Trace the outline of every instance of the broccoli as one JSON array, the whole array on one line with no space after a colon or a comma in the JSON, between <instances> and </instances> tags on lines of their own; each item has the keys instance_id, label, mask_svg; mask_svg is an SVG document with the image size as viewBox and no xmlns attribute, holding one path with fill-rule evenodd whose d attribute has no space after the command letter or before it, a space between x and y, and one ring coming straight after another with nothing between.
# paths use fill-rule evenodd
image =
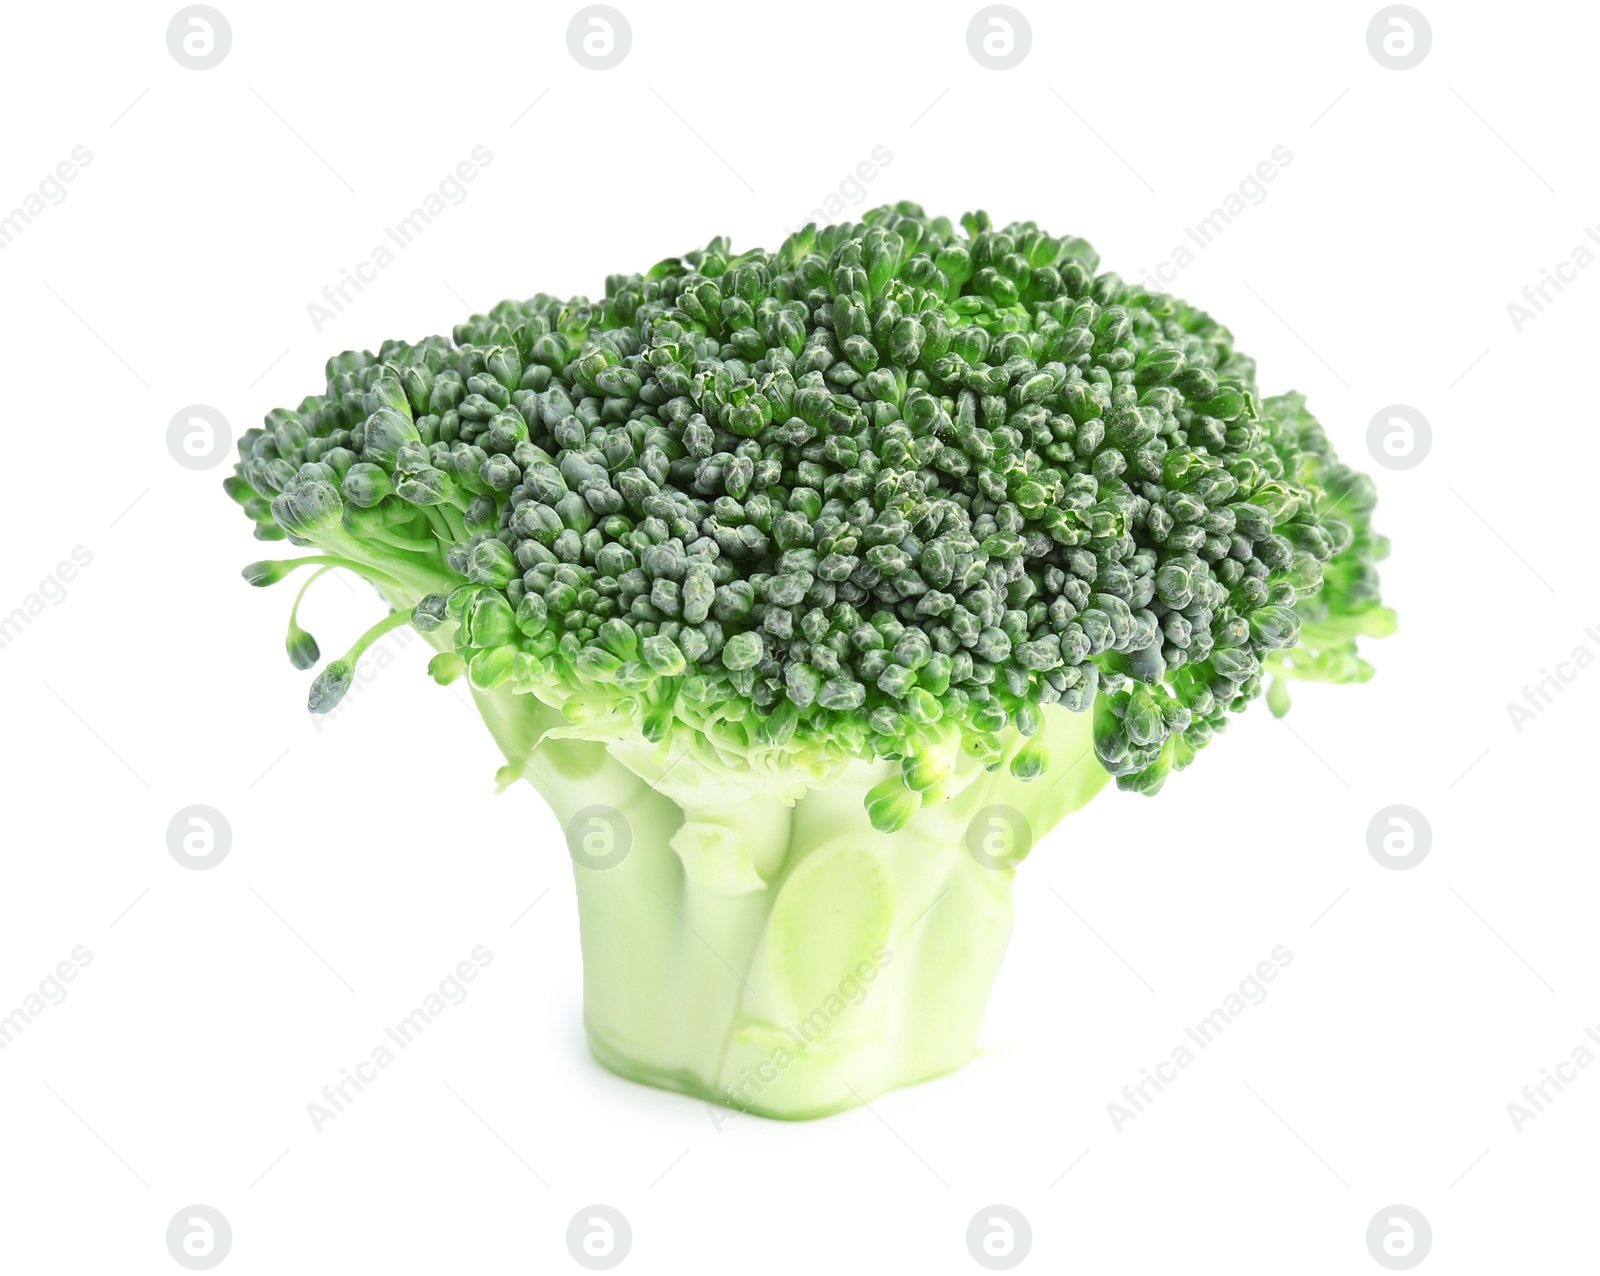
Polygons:
<instances>
[{"instance_id":1,"label":"broccoli","mask_svg":"<svg viewBox=\"0 0 1600 1276\"><path fill-rule=\"evenodd\" d=\"M506 301L441 336L331 358L325 389L244 434L229 490L266 540L286 539L310 553L245 569L249 582L267 586L301 567L346 568L369 580L392 610L314 679L310 709L337 704L369 643L408 623L436 649L429 670L441 684L463 677L505 760L499 782L531 781L568 831L581 916L587 1035L598 1061L624 1076L777 1118L821 1116L966 1063L1011 929L1012 868L1036 840L1106 784L1152 795L1263 689L1281 714L1287 680L1365 681L1356 639L1391 632L1394 614L1379 602L1371 479L1342 465L1299 395L1260 398L1253 364L1206 313L1103 272L1088 243L970 213L960 227L903 202L848 224L804 228L775 251L732 252L726 240L606 282L604 299ZM297 669L315 665L319 648L291 615L286 648Z\"/></svg>"}]
</instances>

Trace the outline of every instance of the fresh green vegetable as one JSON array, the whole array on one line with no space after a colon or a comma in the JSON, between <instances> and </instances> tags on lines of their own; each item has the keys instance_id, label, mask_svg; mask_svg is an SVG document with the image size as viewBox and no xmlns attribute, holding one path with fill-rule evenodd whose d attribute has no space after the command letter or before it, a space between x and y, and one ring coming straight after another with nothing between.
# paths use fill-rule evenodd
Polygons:
<instances>
[{"instance_id":1,"label":"fresh green vegetable","mask_svg":"<svg viewBox=\"0 0 1600 1276\"><path fill-rule=\"evenodd\" d=\"M1274 710L1287 708L1284 680L1364 681L1355 639L1392 631L1373 565L1388 548L1369 528L1374 485L1340 463L1298 394L1263 400L1228 331L1191 306L1101 273L1087 243L969 214L964 234L906 202L852 224L800 231L775 252L732 253L725 241L607 282L604 299L506 301L441 336L333 357L325 390L246 433L229 489L268 540L286 537L312 553L245 569L251 584L271 584L297 566L344 567L368 579L394 610L315 678L311 709L335 705L368 643L407 622L439 650L429 669L441 683L464 675L507 762L500 781L532 781L566 827L575 860L585 963L586 1026L595 1056L621 1074L776 1117L822 1115L965 1063L1011 928L1011 868L1038 838L1115 776L1120 787L1152 795L1272 680ZM291 618L287 649L300 669L318 659L317 643Z\"/></svg>"}]
</instances>

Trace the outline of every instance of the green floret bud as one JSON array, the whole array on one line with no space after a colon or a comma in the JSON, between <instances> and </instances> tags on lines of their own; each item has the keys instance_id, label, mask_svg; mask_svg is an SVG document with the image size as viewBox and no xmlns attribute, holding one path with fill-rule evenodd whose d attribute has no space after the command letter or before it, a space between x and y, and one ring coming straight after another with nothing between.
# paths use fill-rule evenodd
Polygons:
<instances>
[{"instance_id":1,"label":"green floret bud","mask_svg":"<svg viewBox=\"0 0 1600 1276\"><path fill-rule=\"evenodd\" d=\"M840 677L831 679L824 683L817 697L818 703L825 708L838 711L859 709L867 700L867 690L862 684L848 678Z\"/></svg>"},{"instance_id":2,"label":"green floret bud","mask_svg":"<svg viewBox=\"0 0 1600 1276\"><path fill-rule=\"evenodd\" d=\"M412 505L421 506L439 505L450 499L452 492L450 476L442 470L431 466L423 466L397 474L395 485L395 495Z\"/></svg>"},{"instance_id":3,"label":"green floret bud","mask_svg":"<svg viewBox=\"0 0 1600 1276\"><path fill-rule=\"evenodd\" d=\"M641 647L643 659L646 665L657 673L666 676L676 676L685 672L687 665L683 652L671 638L661 635L651 635L643 640Z\"/></svg>"},{"instance_id":4,"label":"green floret bud","mask_svg":"<svg viewBox=\"0 0 1600 1276\"><path fill-rule=\"evenodd\" d=\"M823 688L824 679L818 670L805 664L791 664L785 672L788 696L800 708L806 708L816 702Z\"/></svg>"},{"instance_id":5,"label":"green floret bud","mask_svg":"<svg viewBox=\"0 0 1600 1276\"><path fill-rule=\"evenodd\" d=\"M913 687L916 679L915 672L903 665L895 664L886 668L877 680L877 685L883 692L897 700L903 700Z\"/></svg>"},{"instance_id":6,"label":"green floret bud","mask_svg":"<svg viewBox=\"0 0 1600 1276\"><path fill-rule=\"evenodd\" d=\"M747 632L731 637L724 646L722 654L722 662L728 669L738 671L752 668L761 661L764 650L762 640L759 634Z\"/></svg>"},{"instance_id":7,"label":"green floret bud","mask_svg":"<svg viewBox=\"0 0 1600 1276\"><path fill-rule=\"evenodd\" d=\"M930 791L945 781L950 775L950 758L931 750L907 753L901 760L901 778L908 789L918 793Z\"/></svg>"},{"instance_id":8,"label":"green floret bud","mask_svg":"<svg viewBox=\"0 0 1600 1276\"><path fill-rule=\"evenodd\" d=\"M1251 637L1261 647L1273 649L1293 646L1299 639L1300 621L1290 608L1281 606L1261 607L1250 615L1249 624Z\"/></svg>"},{"instance_id":9,"label":"green floret bud","mask_svg":"<svg viewBox=\"0 0 1600 1276\"><path fill-rule=\"evenodd\" d=\"M390 469L394 467L401 447L408 442L421 442L421 434L410 418L391 407L383 407L372 413L365 422L363 456L366 460Z\"/></svg>"},{"instance_id":10,"label":"green floret bud","mask_svg":"<svg viewBox=\"0 0 1600 1276\"><path fill-rule=\"evenodd\" d=\"M329 712L338 704L350 687L353 677L353 666L345 660L336 660L327 665L313 682L308 699L308 708L313 713L321 714Z\"/></svg>"},{"instance_id":11,"label":"green floret bud","mask_svg":"<svg viewBox=\"0 0 1600 1276\"><path fill-rule=\"evenodd\" d=\"M285 531L309 540L338 520L343 508L338 492L331 483L321 479L294 477L271 503L271 515Z\"/></svg>"},{"instance_id":12,"label":"green floret bud","mask_svg":"<svg viewBox=\"0 0 1600 1276\"><path fill-rule=\"evenodd\" d=\"M468 673L472 685L479 690L490 690L511 677L518 650L515 646L508 644L477 650L468 663Z\"/></svg>"},{"instance_id":13,"label":"green floret bud","mask_svg":"<svg viewBox=\"0 0 1600 1276\"><path fill-rule=\"evenodd\" d=\"M413 606L410 624L420 633L430 632L441 626L448 618L446 597L438 592L424 596Z\"/></svg>"},{"instance_id":14,"label":"green floret bud","mask_svg":"<svg viewBox=\"0 0 1600 1276\"><path fill-rule=\"evenodd\" d=\"M438 685L447 685L457 680L465 670L466 662L456 652L439 652L431 659L428 666L428 672Z\"/></svg>"},{"instance_id":15,"label":"green floret bud","mask_svg":"<svg viewBox=\"0 0 1600 1276\"><path fill-rule=\"evenodd\" d=\"M897 776L891 776L871 789L866 796L865 803L869 819L873 827L883 833L893 833L904 827L922 806L921 796L907 789Z\"/></svg>"},{"instance_id":16,"label":"green floret bud","mask_svg":"<svg viewBox=\"0 0 1600 1276\"><path fill-rule=\"evenodd\" d=\"M525 595L518 604L516 612L516 623L521 633L528 638L536 638L546 631L549 621L549 608L542 595L529 593Z\"/></svg>"},{"instance_id":17,"label":"green floret bud","mask_svg":"<svg viewBox=\"0 0 1600 1276\"><path fill-rule=\"evenodd\" d=\"M1049 752L1042 739L1035 738L1029 740L1013 757L1010 763L1010 771L1013 776L1024 781L1036 779L1048 769L1049 761Z\"/></svg>"},{"instance_id":18,"label":"green floret bud","mask_svg":"<svg viewBox=\"0 0 1600 1276\"><path fill-rule=\"evenodd\" d=\"M297 564L290 562L264 560L251 563L241 570L242 577L252 586L261 587L270 586L285 578Z\"/></svg>"},{"instance_id":19,"label":"green floret bud","mask_svg":"<svg viewBox=\"0 0 1600 1276\"><path fill-rule=\"evenodd\" d=\"M286 643L286 650L292 664L296 669L305 670L312 668L320 658L320 649L314 637L308 632L296 625L291 625L287 632Z\"/></svg>"},{"instance_id":20,"label":"green floret bud","mask_svg":"<svg viewBox=\"0 0 1600 1276\"><path fill-rule=\"evenodd\" d=\"M511 643L518 633L516 613L502 594L492 589L480 589L474 592L462 615L459 642L475 647L492 647Z\"/></svg>"},{"instance_id":21,"label":"green floret bud","mask_svg":"<svg viewBox=\"0 0 1600 1276\"><path fill-rule=\"evenodd\" d=\"M468 579L474 583L499 587L503 587L520 573L512 551L501 541L487 538L475 547L468 558L466 574Z\"/></svg>"},{"instance_id":22,"label":"green floret bud","mask_svg":"<svg viewBox=\"0 0 1600 1276\"><path fill-rule=\"evenodd\" d=\"M938 722L943 712L942 706L936 696L923 687L914 687L908 694L906 700L906 712L912 721L921 725L929 725Z\"/></svg>"},{"instance_id":23,"label":"green floret bud","mask_svg":"<svg viewBox=\"0 0 1600 1276\"><path fill-rule=\"evenodd\" d=\"M345 500L352 505L364 509L376 505L395 490L389 474L377 465L367 462L358 462L350 467L344 474L340 489Z\"/></svg>"}]
</instances>

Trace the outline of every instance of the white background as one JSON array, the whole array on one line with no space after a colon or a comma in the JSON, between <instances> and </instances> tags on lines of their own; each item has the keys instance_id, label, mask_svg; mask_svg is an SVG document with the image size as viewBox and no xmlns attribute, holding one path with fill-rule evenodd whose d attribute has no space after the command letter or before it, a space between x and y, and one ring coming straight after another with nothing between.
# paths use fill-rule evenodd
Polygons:
<instances>
[{"instance_id":1,"label":"white background","mask_svg":"<svg viewBox=\"0 0 1600 1276\"><path fill-rule=\"evenodd\" d=\"M566 6L249 4L220 0L234 43L215 70L186 70L165 47L171 8L143 3L13 7L6 17L0 212L82 144L93 162L0 256L5 448L0 614L20 605L77 545L94 560L0 655L5 759L0 1014L81 944L94 960L0 1056L0 1265L13 1272L177 1272L162 1237L180 1206L209 1203L233 1224L232 1273L575 1271L563 1238L574 1211L604 1201L632 1221L631 1271L977 1271L963 1234L980 1207L1006 1202L1032 1221L1031 1271L1378 1272L1363 1237L1374 1212L1398 1202L1422 1211L1435 1234L1425 1271L1586 1270L1591 1252L1600 1067L1591 1068L1518 1133L1505 1109L1600 1024L1592 788L1600 671L1588 670L1519 733L1505 707L1581 643L1597 654L1594 344L1600 270L1587 270L1518 334L1506 305L1570 253L1599 214L1591 60L1600 20L1569 5L1424 6L1434 46L1415 70L1384 69L1365 44L1375 5L1023 5L1034 44L1016 70L985 70L965 46L973 5L639 3L622 0L634 45L617 69L592 72L568 54ZM973 206L1087 237L1125 275L1153 267L1277 145L1294 161L1173 285L1231 325L1270 393L1301 388L1346 457L1365 462L1367 424L1385 404L1410 404L1433 424L1433 450L1412 470L1376 473L1400 634L1367 649L1380 674L1365 687L1301 688L1284 723L1256 707L1154 801L1110 791L1039 846L1017 877L1017 930L971 1067L809 1125L711 1121L703 1104L618 1081L586 1056L575 907L559 831L528 788L493 797L494 745L457 696L426 681L418 642L317 726L280 645L288 591L250 591L237 572L259 549L218 481L169 457L166 425L185 404L214 405L238 432L318 387L330 352L438 331L507 295L583 292L720 234L773 247L880 145L893 156L865 194L955 216ZM470 993L320 1134L305 1109L478 944L495 954ZM1270 992L1120 1134L1106 1109L1278 944L1295 955ZM320 334L306 308L478 144L495 158L455 205ZM1367 852L1368 820L1394 802L1425 813L1434 846L1418 868L1389 872ZM234 833L226 861L194 873L167 854L167 822L193 802L219 808ZM305 614L330 655L379 614L369 594L325 581Z\"/></svg>"}]
</instances>

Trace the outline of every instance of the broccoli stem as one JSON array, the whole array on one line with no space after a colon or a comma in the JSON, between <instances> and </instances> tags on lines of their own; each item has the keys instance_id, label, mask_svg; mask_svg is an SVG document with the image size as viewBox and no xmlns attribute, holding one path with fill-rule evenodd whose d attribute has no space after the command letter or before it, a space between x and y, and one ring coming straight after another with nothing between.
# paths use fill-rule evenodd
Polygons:
<instances>
[{"instance_id":1,"label":"broccoli stem","mask_svg":"<svg viewBox=\"0 0 1600 1276\"><path fill-rule=\"evenodd\" d=\"M450 543L465 541L468 537L461 511L453 505L448 503L428 508L437 510L444 519L450 534L448 539Z\"/></svg>"},{"instance_id":2,"label":"broccoli stem","mask_svg":"<svg viewBox=\"0 0 1600 1276\"><path fill-rule=\"evenodd\" d=\"M623 1077L769 1117L804 1120L850 1107L884 1092L956 1069L973 1057L981 1017L1012 928L1012 870L986 867L968 851L969 830L997 805L1023 813L1037 838L1062 816L1089 800L1109 778L1093 760L1090 715L1051 710L1045 731L1061 769L1027 784L1002 769L981 775L955 798L923 809L892 835L874 830L862 801L870 788L892 772L893 762L858 763L832 785L808 790L791 805L779 794L735 789L690 775L692 761L653 788L601 744L543 737L565 723L555 709L502 689L475 692L480 709L511 764L543 794L572 843L584 962L585 1024L596 1060ZM628 851L614 867L589 867L583 857L613 855L625 841Z\"/></svg>"},{"instance_id":3,"label":"broccoli stem","mask_svg":"<svg viewBox=\"0 0 1600 1276\"><path fill-rule=\"evenodd\" d=\"M448 592L461 582L437 563L437 554L424 558L389 546L355 538L338 525L318 529L314 544L342 560L337 565L347 566L369 579L397 608L408 610L421 597L434 592Z\"/></svg>"},{"instance_id":4,"label":"broccoli stem","mask_svg":"<svg viewBox=\"0 0 1600 1276\"><path fill-rule=\"evenodd\" d=\"M442 545L449 546L466 537L455 535L454 530L436 507L423 506L421 510L431 532Z\"/></svg>"},{"instance_id":5,"label":"broccoli stem","mask_svg":"<svg viewBox=\"0 0 1600 1276\"><path fill-rule=\"evenodd\" d=\"M436 540L424 540L407 536L393 529L385 528L372 530L366 533L387 547L407 553L426 557L438 555L439 545Z\"/></svg>"}]
</instances>

